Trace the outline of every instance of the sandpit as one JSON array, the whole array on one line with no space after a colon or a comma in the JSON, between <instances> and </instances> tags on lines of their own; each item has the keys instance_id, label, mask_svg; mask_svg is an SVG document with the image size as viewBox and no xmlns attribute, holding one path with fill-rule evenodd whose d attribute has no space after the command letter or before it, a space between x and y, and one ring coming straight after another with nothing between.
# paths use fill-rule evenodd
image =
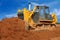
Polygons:
<instances>
[{"instance_id":1,"label":"sandpit","mask_svg":"<svg viewBox=\"0 0 60 40\"><path fill-rule=\"evenodd\" d=\"M44 30L46 31L40 31L36 32L26 31L24 27L24 21L20 19L19 20L16 16L16 18L6 18L1 21L0 22L0 40L60 40L60 31L59 28L60 30L59 24L56 28L56 30L52 31Z\"/></svg>"}]
</instances>

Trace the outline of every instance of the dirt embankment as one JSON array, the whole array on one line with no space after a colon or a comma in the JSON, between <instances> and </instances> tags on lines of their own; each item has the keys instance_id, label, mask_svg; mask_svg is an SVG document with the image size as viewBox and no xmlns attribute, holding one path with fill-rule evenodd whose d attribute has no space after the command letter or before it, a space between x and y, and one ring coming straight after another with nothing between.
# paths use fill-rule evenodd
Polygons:
<instances>
[{"instance_id":1,"label":"dirt embankment","mask_svg":"<svg viewBox=\"0 0 60 40\"><path fill-rule=\"evenodd\" d=\"M58 37L58 40L60 40L59 37L60 39L60 30L49 31L45 31L33 32L29 31L29 32L24 29L24 23L21 19L15 18L5 18L7 19L2 19L4 20L0 21L0 39L3 40L57 40Z\"/></svg>"}]
</instances>

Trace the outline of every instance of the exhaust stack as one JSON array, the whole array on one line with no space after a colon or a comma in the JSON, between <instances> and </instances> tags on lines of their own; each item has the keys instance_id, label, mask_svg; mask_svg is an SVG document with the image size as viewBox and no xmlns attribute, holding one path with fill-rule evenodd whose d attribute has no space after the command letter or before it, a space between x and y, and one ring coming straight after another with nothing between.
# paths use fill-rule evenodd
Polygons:
<instances>
[{"instance_id":1,"label":"exhaust stack","mask_svg":"<svg viewBox=\"0 0 60 40\"><path fill-rule=\"evenodd\" d=\"M29 3L29 10L31 10L31 3Z\"/></svg>"}]
</instances>

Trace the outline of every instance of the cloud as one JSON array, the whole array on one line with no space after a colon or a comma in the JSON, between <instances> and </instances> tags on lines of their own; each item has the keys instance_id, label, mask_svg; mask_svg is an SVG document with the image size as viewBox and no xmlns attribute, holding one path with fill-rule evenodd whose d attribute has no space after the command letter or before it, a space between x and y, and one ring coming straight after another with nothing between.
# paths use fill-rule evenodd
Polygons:
<instances>
[{"instance_id":1,"label":"cloud","mask_svg":"<svg viewBox=\"0 0 60 40\"><path fill-rule=\"evenodd\" d=\"M32 2L31 3L32 5L37 6L42 6L47 4L40 4Z\"/></svg>"},{"instance_id":2,"label":"cloud","mask_svg":"<svg viewBox=\"0 0 60 40\"><path fill-rule=\"evenodd\" d=\"M16 17L17 17L17 14L8 14L4 16L7 18Z\"/></svg>"},{"instance_id":3,"label":"cloud","mask_svg":"<svg viewBox=\"0 0 60 40\"><path fill-rule=\"evenodd\" d=\"M58 1L54 1L52 2L51 2L45 5L51 6L55 6L54 5L58 4Z\"/></svg>"},{"instance_id":4,"label":"cloud","mask_svg":"<svg viewBox=\"0 0 60 40\"><path fill-rule=\"evenodd\" d=\"M58 16L60 16L60 9L52 9L54 10L50 13L54 13L53 12Z\"/></svg>"},{"instance_id":5,"label":"cloud","mask_svg":"<svg viewBox=\"0 0 60 40\"><path fill-rule=\"evenodd\" d=\"M55 9L54 11L58 17L60 14L60 9Z\"/></svg>"},{"instance_id":6,"label":"cloud","mask_svg":"<svg viewBox=\"0 0 60 40\"><path fill-rule=\"evenodd\" d=\"M32 5L39 6L44 6L42 5L50 6L50 7L58 4L58 1L52 1L54 2L46 3L39 4L37 3L31 2Z\"/></svg>"}]
</instances>

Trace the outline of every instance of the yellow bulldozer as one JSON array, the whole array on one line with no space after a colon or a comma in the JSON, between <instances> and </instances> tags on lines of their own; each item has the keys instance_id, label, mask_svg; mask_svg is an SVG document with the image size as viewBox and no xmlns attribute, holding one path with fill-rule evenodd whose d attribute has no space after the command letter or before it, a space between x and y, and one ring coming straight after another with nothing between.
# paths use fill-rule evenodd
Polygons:
<instances>
[{"instance_id":1,"label":"yellow bulldozer","mask_svg":"<svg viewBox=\"0 0 60 40\"><path fill-rule=\"evenodd\" d=\"M44 5L45 6L34 6L34 8L32 10L30 6L32 5L30 4L29 4L29 10L28 10L25 8L21 10L19 9L17 14L18 18L19 18L23 20L24 20L25 24L25 29L28 30L32 29L37 30L41 30L48 29L52 28L53 26L56 27L57 19L56 15L55 14L55 13L50 14L49 7ZM46 29L45 27L46 25ZM50 28L49 27L50 25Z\"/></svg>"}]
</instances>

